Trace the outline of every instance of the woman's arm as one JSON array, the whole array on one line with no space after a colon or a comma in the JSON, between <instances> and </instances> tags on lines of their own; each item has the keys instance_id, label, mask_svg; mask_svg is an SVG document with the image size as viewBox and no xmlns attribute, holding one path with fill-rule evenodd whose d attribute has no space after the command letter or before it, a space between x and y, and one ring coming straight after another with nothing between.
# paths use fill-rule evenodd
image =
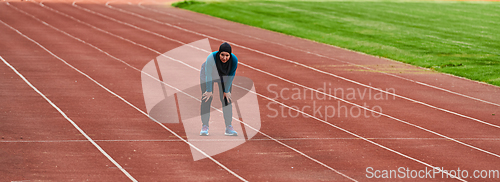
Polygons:
<instances>
[{"instance_id":1,"label":"woman's arm","mask_svg":"<svg viewBox=\"0 0 500 182\"><path fill-rule=\"evenodd\" d=\"M232 65L232 69L231 69L230 73L225 81L225 84L223 85L227 85L224 92L226 93L230 93L232 84L232 82L234 78L236 71L238 63L238 61L237 57L233 54L231 52L232 61L233 61Z\"/></svg>"},{"instance_id":2,"label":"woman's arm","mask_svg":"<svg viewBox=\"0 0 500 182\"><path fill-rule=\"evenodd\" d=\"M213 87L212 80L213 82L212 73L213 68L215 65L215 61L213 53L211 53L207 58L206 60L205 73L206 88L206 92L212 92L213 90L212 85Z\"/></svg>"}]
</instances>

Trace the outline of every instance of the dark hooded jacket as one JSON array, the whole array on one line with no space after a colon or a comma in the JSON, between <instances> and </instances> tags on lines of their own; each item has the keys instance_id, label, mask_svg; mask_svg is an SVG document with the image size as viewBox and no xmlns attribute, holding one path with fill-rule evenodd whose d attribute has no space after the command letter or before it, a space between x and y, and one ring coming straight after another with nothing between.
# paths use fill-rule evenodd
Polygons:
<instances>
[{"instance_id":1,"label":"dark hooded jacket","mask_svg":"<svg viewBox=\"0 0 500 182\"><path fill-rule=\"evenodd\" d=\"M200 80L206 82L206 92L213 92L213 86L212 81L220 81L221 77L224 82L224 92L228 93L231 89L232 82L234 78L238 63L238 59L232 52L231 46L227 43L223 43L219 48L219 51L213 52L208 56L206 61L203 63L200 76ZM222 63L219 56L221 52L226 52L230 53L230 59L226 63Z\"/></svg>"}]
</instances>

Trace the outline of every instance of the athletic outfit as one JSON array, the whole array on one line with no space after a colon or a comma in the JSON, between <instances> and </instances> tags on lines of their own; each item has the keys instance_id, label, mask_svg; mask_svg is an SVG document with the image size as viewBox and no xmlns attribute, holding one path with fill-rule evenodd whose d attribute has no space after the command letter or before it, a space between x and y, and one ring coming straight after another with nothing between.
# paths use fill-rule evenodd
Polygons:
<instances>
[{"instance_id":1,"label":"athletic outfit","mask_svg":"<svg viewBox=\"0 0 500 182\"><path fill-rule=\"evenodd\" d=\"M232 82L234 78L236 72L238 61L237 57L231 53L231 48L228 43L224 43L220 46L219 51L213 52L208 56L206 60L202 65L200 75L200 82L202 94L206 92L213 92L213 88L214 82L218 83L220 99L223 106L223 112L226 128L225 135L238 135L233 129L231 125L232 119L232 105L229 101L224 98L223 93L231 93L232 89ZM206 101L202 98L201 108L202 130L199 135L208 135L208 130L210 115L210 108L213 96ZM219 56L221 52L226 52L230 53L230 58L226 63L222 63Z\"/></svg>"}]
</instances>

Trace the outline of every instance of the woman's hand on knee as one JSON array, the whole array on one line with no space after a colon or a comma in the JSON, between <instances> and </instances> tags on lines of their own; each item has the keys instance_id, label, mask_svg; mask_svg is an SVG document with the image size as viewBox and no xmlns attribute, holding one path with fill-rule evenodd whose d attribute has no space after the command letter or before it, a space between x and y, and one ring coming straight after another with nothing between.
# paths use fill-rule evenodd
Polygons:
<instances>
[{"instance_id":1,"label":"woman's hand on knee","mask_svg":"<svg viewBox=\"0 0 500 182\"><path fill-rule=\"evenodd\" d=\"M232 102L231 93L230 92L226 93L224 92L223 96L225 97L223 98L226 98L229 104L230 103Z\"/></svg>"},{"instance_id":2,"label":"woman's hand on knee","mask_svg":"<svg viewBox=\"0 0 500 182\"><path fill-rule=\"evenodd\" d=\"M206 92L202 94L202 99L205 103L206 102L212 97L212 92Z\"/></svg>"}]
</instances>

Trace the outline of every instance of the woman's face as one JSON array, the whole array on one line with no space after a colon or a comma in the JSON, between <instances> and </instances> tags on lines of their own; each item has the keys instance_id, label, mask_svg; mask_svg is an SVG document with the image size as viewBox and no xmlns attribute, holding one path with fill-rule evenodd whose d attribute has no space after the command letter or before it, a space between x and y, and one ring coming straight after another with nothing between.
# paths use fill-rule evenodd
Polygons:
<instances>
[{"instance_id":1,"label":"woman's face","mask_svg":"<svg viewBox=\"0 0 500 182\"><path fill-rule=\"evenodd\" d=\"M221 52L220 55L220 60L224 63L225 63L229 60L230 56L231 55L227 52Z\"/></svg>"}]
</instances>

